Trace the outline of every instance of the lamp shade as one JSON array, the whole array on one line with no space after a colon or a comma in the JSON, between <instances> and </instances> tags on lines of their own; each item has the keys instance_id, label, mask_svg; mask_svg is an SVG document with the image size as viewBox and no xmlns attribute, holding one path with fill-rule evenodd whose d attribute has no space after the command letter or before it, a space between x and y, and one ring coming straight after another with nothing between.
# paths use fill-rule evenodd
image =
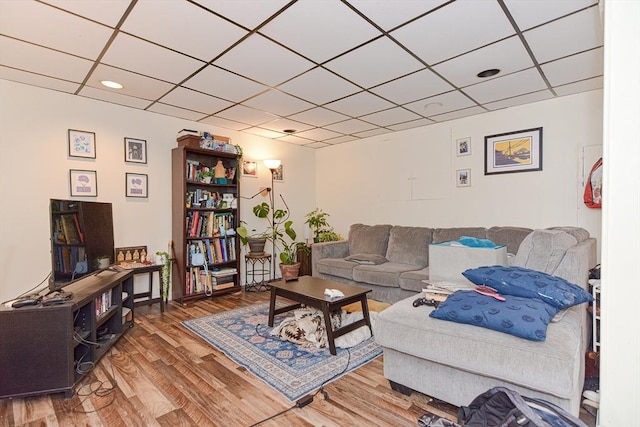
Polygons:
<instances>
[{"instance_id":1,"label":"lamp shade","mask_svg":"<svg viewBox=\"0 0 640 427\"><path fill-rule=\"evenodd\" d=\"M280 160L264 160L264 163L267 168L272 169L276 169L280 166L281 162Z\"/></svg>"},{"instance_id":2,"label":"lamp shade","mask_svg":"<svg viewBox=\"0 0 640 427\"><path fill-rule=\"evenodd\" d=\"M221 160L218 160L214 170L214 178L218 179L219 178L226 178L226 170Z\"/></svg>"}]
</instances>

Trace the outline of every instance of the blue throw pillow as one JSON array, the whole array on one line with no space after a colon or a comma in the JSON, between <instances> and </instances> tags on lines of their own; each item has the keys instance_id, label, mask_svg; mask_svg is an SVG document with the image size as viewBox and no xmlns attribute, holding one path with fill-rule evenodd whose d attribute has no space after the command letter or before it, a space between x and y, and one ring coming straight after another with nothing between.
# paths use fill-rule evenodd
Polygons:
<instances>
[{"instance_id":1,"label":"blue throw pillow","mask_svg":"<svg viewBox=\"0 0 640 427\"><path fill-rule=\"evenodd\" d=\"M497 266L487 266L466 270L462 274L476 285L485 285L494 288L500 295L511 295L530 298L538 298L560 309L564 309L581 303L594 301L592 295L579 286L569 282L565 279L538 271L519 267Z\"/></svg>"},{"instance_id":2,"label":"blue throw pillow","mask_svg":"<svg viewBox=\"0 0 640 427\"><path fill-rule=\"evenodd\" d=\"M542 341L546 339L547 326L556 313L558 309L538 299L521 298L509 295L505 296L506 301L499 301L492 297L480 294L474 291L458 291L451 295L434 310L429 315L434 318L483 327L531 340Z\"/></svg>"}]
</instances>

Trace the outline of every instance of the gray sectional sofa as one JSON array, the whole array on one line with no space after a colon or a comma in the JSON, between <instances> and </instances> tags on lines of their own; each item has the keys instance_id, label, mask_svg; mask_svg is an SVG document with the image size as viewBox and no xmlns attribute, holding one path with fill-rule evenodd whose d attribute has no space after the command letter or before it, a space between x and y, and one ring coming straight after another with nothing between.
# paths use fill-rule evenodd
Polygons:
<instances>
[{"instance_id":1,"label":"gray sectional sofa","mask_svg":"<svg viewBox=\"0 0 640 427\"><path fill-rule=\"evenodd\" d=\"M423 306L413 307L412 303L429 278L429 244L453 240L466 236L488 239L507 246L510 264L535 270L561 277L586 289L589 269L596 264L596 242L585 229L574 227L555 227L544 230L510 227L433 228L353 224L346 241L314 244L312 255L312 274L317 277L370 288L372 299L393 303L391 307L378 314L373 335L384 351L384 374L395 390L408 393L414 390L458 406L467 405L478 395L495 386L508 387L526 396L541 398L554 403L577 415L584 381L584 355L588 346L590 333L585 303L565 310L559 321L549 324L545 341L531 341L485 328L435 319L428 316L433 307Z\"/></svg>"}]
</instances>

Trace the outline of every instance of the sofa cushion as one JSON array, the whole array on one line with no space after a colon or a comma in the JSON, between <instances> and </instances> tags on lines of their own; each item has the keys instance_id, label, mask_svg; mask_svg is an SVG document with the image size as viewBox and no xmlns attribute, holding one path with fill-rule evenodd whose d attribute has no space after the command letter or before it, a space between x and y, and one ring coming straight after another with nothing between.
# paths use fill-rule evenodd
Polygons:
<instances>
[{"instance_id":1,"label":"sofa cushion","mask_svg":"<svg viewBox=\"0 0 640 427\"><path fill-rule=\"evenodd\" d=\"M507 246L507 252L511 254L516 254L522 242L533 230L529 228L504 226L495 226L487 229L487 238L497 244Z\"/></svg>"},{"instance_id":2,"label":"sofa cushion","mask_svg":"<svg viewBox=\"0 0 640 427\"><path fill-rule=\"evenodd\" d=\"M373 265L378 265L389 261L383 255L373 254L354 254L345 258L346 261L354 262L358 264Z\"/></svg>"},{"instance_id":3,"label":"sofa cushion","mask_svg":"<svg viewBox=\"0 0 640 427\"><path fill-rule=\"evenodd\" d=\"M584 290L579 286L571 283L560 277L551 275L538 271L519 267L495 266L485 266L467 270L461 274L477 285L485 285L494 288L500 295L511 295L528 298L538 298L555 307L562 309L593 300L592 295Z\"/></svg>"},{"instance_id":4,"label":"sofa cushion","mask_svg":"<svg viewBox=\"0 0 640 427\"><path fill-rule=\"evenodd\" d=\"M316 261L314 272L338 277L346 279L353 280L353 270L358 264L344 260L343 258L326 258Z\"/></svg>"},{"instance_id":5,"label":"sofa cushion","mask_svg":"<svg viewBox=\"0 0 640 427\"><path fill-rule=\"evenodd\" d=\"M420 292L426 287L425 281L429 279L429 267L425 267L425 268L418 270L407 271L400 274L399 283L400 288L411 291Z\"/></svg>"},{"instance_id":6,"label":"sofa cushion","mask_svg":"<svg viewBox=\"0 0 640 427\"><path fill-rule=\"evenodd\" d=\"M452 228L437 228L433 229L432 243L441 243L447 241L454 240L458 240L460 237L465 236L480 238L486 238L486 229L483 227L456 227Z\"/></svg>"},{"instance_id":7,"label":"sofa cushion","mask_svg":"<svg viewBox=\"0 0 640 427\"><path fill-rule=\"evenodd\" d=\"M390 225L375 225L373 226L361 224L353 224L350 228L348 236L349 246L349 254L376 254L385 256L387 249L389 238L389 232L392 226Z\"/></svg>"},{"instance_id":8,"label":"sofa cushion","mask_svg":"<svg viewBox=\"0 0 640 427\"><path fill-rule=\"evenodd\" d=\"M432 229L423 227L415 227L393 226L390 231L386 257L389 261L404 264L408 264L418 266L421 268L428 266L428 258L429 246L432 235Z\"/></svg>"},{"instance_id":9,"label":"sofa cushion","mask_svg":"<svg viewBox=\"0 0 640 427\"><path fill-rule=\"evenodd\" d=\"M527 268L551 274L554 274L555 270L560 264L567 250L577 244L576 238L566 232L559 230L535 230L523 240L513 261L513 265Z\"/></svg>"},{"instance_id":10,"label":"sofa cushion","mask_svg":"<svg viewBox=\"0 0 640 427\"><path fill-rule=\"evenodd\" d=\"M428 317L433 307L426 306L412 307L416 296L401 300L379 314L374 329L374 338L380 346L419 358L471 373L520 385L527 388L561 397L573 396L575 388L581 388L584 377L579 375L581 362L584 358L584 349L582 345L582 322L584 311L577 307L570 308L562 321L548 325L546 341L532 341L488 329L452 322L444 322Z\"/></svg>"},{"instance_id":11,"label":"sofa cushion","mask_svg":"<svg viewBox=\"0 0 640 427\"><path fill-rule=\"evenodd\" d=\"M483 295L473 291L467 291L461 290L451 295L428 315L433 318L472 325L491 329L534 341L544 341L546 337L547 326L558 311L558 309L538 299L532 298L526 298L509 295L504 296L505 301L500 301L490 296Z\"/></svg>"},{"instance_id":12,"label":"sofa cushion","mask_svg":"<svg viewBox=\"0 0 640 427\"><path fill-rule=\"evenodd\" d=\"M579 243L585 240L591 236L588 231L580 227L566 226L559 226L557 227L551 227L547 229L552 230L556 230L563 231L571 235L576 238L577 242Z\"/></svg>"},{"instance_id":13,"label":"sofa cushion","mask_svg":"<svg viewBox=\"0 0 640 427\"><path fill-rule=\"evenodd\" d=\"M402 273L417 269L417 267L413 265L389 262L379 265L357 265L353 270L353 280L374 285L389 287L399 287L399 278Z\"/></svg>"}]
</instances>

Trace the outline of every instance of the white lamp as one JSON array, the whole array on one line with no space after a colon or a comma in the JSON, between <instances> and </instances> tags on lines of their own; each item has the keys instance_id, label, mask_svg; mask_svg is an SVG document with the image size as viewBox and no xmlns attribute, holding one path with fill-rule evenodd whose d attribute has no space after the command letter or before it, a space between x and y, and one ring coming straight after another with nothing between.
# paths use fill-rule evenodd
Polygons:
<instances>
[{"instance_id":1,"label":"white lamp","mask_svg":"<svg viewBox=\"0 0 640 427\"><path fill-rule=\"evenodd\" d=\"M272 172L280 166L281 162L280 160L271 160L267 159L269 160L264 160L264 162L265 166L271 170Z\"/></svg>"}]
</instances>

